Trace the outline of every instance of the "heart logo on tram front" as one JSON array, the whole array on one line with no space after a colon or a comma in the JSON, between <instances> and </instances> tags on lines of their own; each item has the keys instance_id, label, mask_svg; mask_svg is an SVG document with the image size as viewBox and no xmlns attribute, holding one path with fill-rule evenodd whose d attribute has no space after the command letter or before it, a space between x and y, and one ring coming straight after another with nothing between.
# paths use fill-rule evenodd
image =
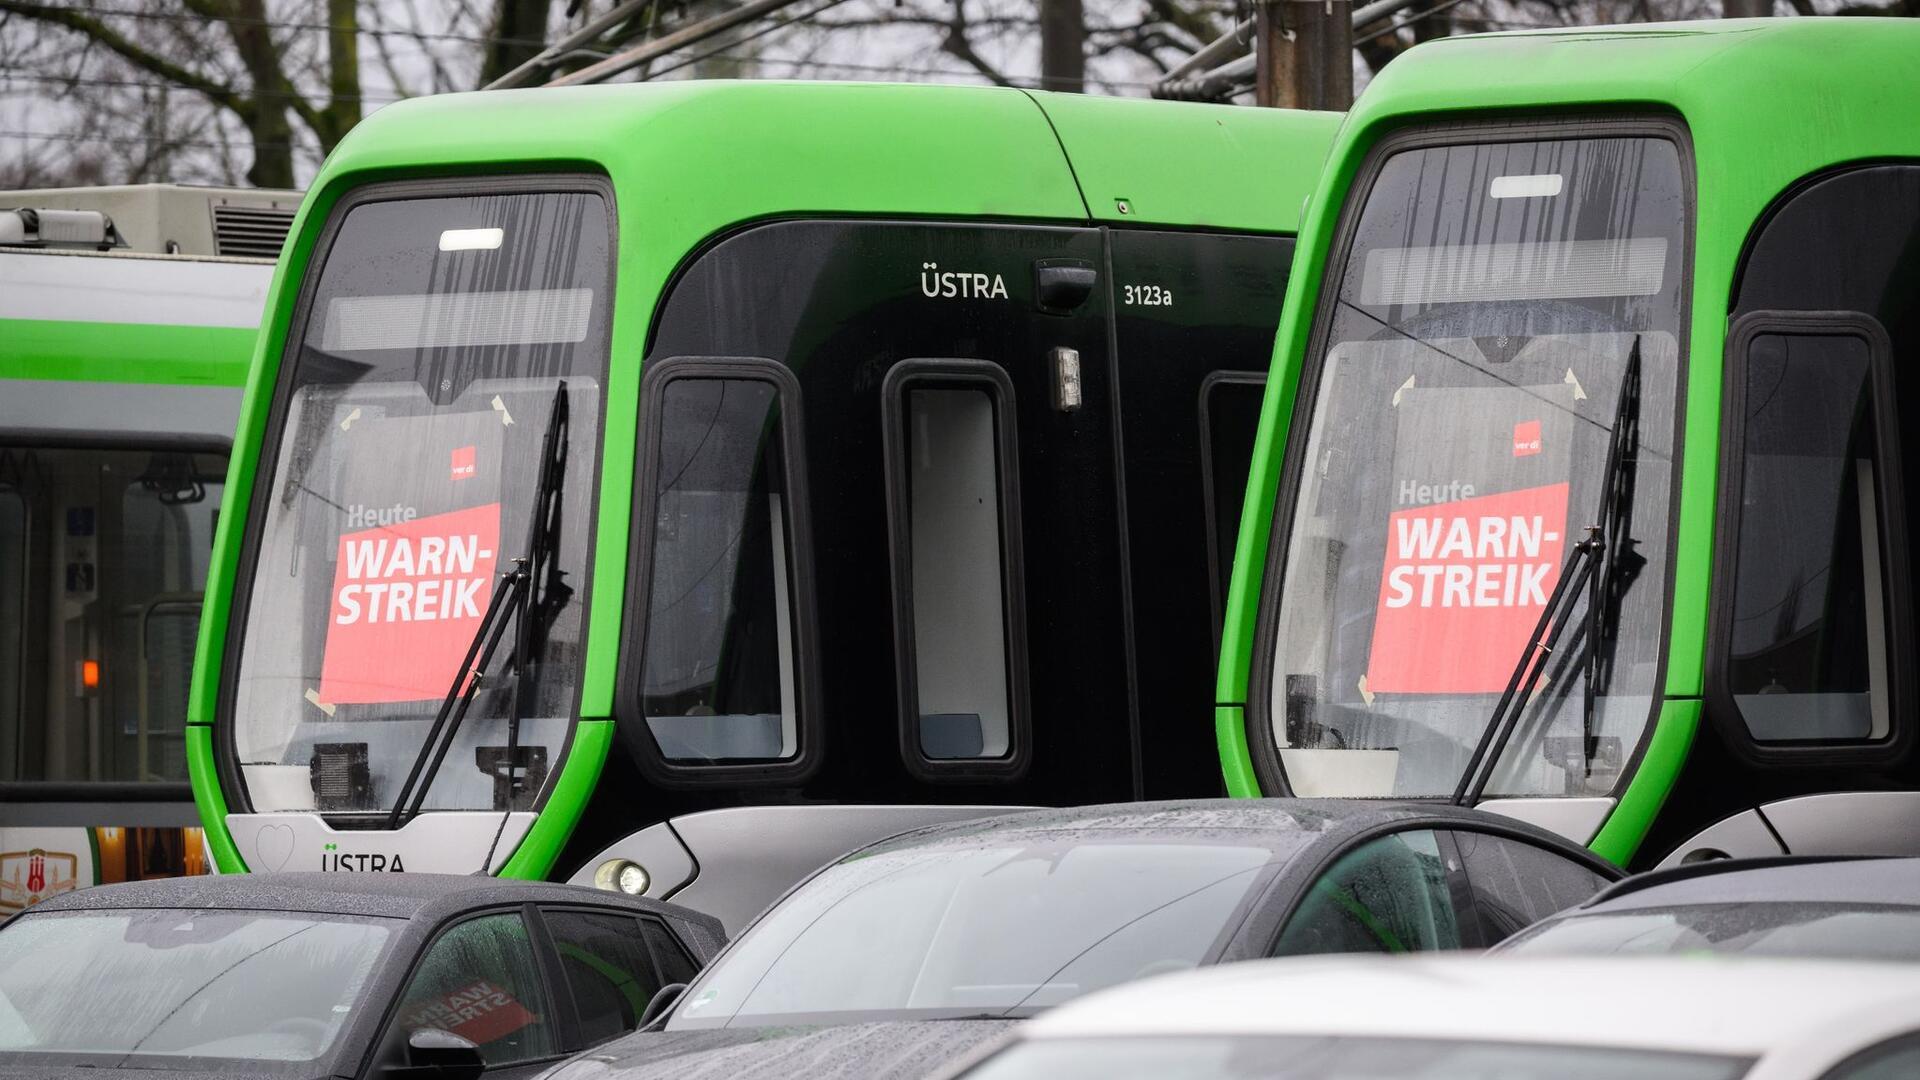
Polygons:
<instances>
[{"instance_id":1,"label":"heart logo on tram front","mask_svg":"<svg viewBox=\"0 0 1920 1080\"><path fill-rule=\"evenodd\" d=\"M262 825L256 837L256 865L258 869L271 872L284 869L291 858L295 844L295 833L290 825L274 823Z\"/></svg>"}]
</instances>

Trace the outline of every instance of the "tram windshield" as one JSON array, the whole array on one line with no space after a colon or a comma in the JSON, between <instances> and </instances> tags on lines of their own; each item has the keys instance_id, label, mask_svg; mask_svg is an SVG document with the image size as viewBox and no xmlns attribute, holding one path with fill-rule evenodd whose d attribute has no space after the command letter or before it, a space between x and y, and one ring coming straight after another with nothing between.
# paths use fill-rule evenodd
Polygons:
<instances>
[{"instance_id":1,"label":"tram windshield","mask_svg":"<svg viewBox=\"0 0 1920 1080\"><path fill-rule=\"evenodd\" d=\"M548 426L565 433L552 561L565 588L546 592L533 641L538 653L523 680L507 676L513 627L490 664L445 763L426 792L423 809L495 809L525 804L559 762L578 693L585 586L610 298L609 211L597 194L556 192L362 201L342 218L295 327L266 445L272 474L257 500L252 572L246 583L232 744L253 810L381 811L390 808L506 572L527 553ZM517 788L507 779L508 723L517 681L521 694Z\"/></svg>"},{"instance_id":2,"label":"tram windshield","mask_svg":"<svg viewBox=\"0 0 1920 1080\"><path fill-rule=\"evenodd\" d=\"M1639 436L1623 449L1619 536L1613 537L1598 642L1589 639L1584 592L1487 787L1487 795L1606 795L1653 715L1661 656L1686 242L1686 189L1678 146L1664 137L1592 136L1403 149L1385 158L1353 224L1352 246L1332 285L1315 385L1312 363L1301 395L1312 404L1302 451L1288 458L1297 479L1276 523L1286 543L1271 688L1272 737L1295 795L1429 797L1451 794L1572 552L1598 517L1610 438L1618 416L1636 420ZM1637 353L1640 389L1621 407L1622 384ZM1590 664L1597 700L1590 732L1582 703Z\"/></svg>"}]
</instances>

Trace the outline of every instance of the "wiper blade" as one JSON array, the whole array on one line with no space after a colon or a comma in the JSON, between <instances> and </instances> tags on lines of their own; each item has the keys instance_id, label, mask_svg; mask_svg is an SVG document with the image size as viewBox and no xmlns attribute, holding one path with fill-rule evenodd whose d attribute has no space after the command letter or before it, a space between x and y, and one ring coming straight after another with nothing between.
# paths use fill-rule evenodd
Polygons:
<instances>
[{"instance_id":1,"label":"wiper blade","mask_svg":"<svg viewBox=\"0 0 1920 1080\"><path fill-rule=\"evenodd\" d=\"M563 379L556 389L544 440L526 554L513 559L514 568L503 574L387 818L387 830L397 830L420 812L426 796L468 712L511 619L517 629L509 669L515 677L509 721L506 762L508 802L511 811L520 724L533 696L524 691L544 649L547 630L572 593L556 560L569 419L567 384Z\"/></svg>"},{"instance_id":2,"label":"wiper blade","mask_svg":"<svg viewBox=\"0 0 1920 1080\"><path fill-rule=\"evenodd\" d=\"M1617 619L1621 575L1637 572L1644 559L1630 550L1631 541L1624 536L1632 501L1634 465L1637 458L1641 385L1641 337L1635 334L1623 376L1602 479L1601 501L1594 522L1566 559L1557 582L1457 784L1451 802L1464 807L1478 802L1533 696L1548 659L1571 619L1575 601L1583 587L1588 591L1588 637L1582 668L1584 677L1582 751L1589 771L1598 746L1594 730L1596 695L1596 665L1603 635L1610 636Z\"/></svg>"}]
</instances>

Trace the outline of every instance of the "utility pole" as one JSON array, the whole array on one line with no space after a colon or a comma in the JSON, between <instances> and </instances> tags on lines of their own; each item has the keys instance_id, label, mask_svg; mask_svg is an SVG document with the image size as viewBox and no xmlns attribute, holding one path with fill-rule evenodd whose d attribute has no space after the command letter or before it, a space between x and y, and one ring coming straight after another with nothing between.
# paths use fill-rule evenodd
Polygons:
<instances>
[{"instance_id":1,"label":"utility pole","mask_svg":"<svg viewBox=\"0 0 1920 1080\"><path fill-rule=\"evenodd\" d=\"M1353 6L1351 0L1256 0L1256 104L1266 107L1343 110L1352 104L1352 36Z\"/></svg>"}]
</instances>

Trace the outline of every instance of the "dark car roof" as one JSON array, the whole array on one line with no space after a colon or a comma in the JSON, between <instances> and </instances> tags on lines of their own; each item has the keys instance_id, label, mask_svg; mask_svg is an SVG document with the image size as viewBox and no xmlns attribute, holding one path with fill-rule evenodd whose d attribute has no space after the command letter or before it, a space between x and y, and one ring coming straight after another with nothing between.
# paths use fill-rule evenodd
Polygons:
<instances>
[{"instance_id":1,"label":"dark car roof","mask_svg":"<svg viewBox=\"0 0 1920 1080\"><path fill-rule=\"evenodd\" d=\"M209 875L99 886L57 896L36 905L32 911L144 908L239 909L316 913L409 919L473 907L531 902L596 904L664 915L709 931L717 942L725 939L717 920L691 910L652 900L578 886L477 876L418 873L364 873L285 872L268 874Z\"/></svg>"},{"instance_id":2,"label":"dark car roof","mask_svg":"<svg viewBox=\"0 0 1920 1080\"><path fill-rule=\"evenodd\" d=\"M1221 798L1157 802L1108 804L1007 814L988 818L934 825L904 833L865 848L864 853L903 847L954 846L1057 838L1062 834L1123 832L1142 839L1188 839L1210 835L1297 849L1304 839L1334 838L1408 822L1519 833L1571 848L1567 842L1510 817L1437 803L1366 800L1270 798L1254 799Z\"/></svg>"},{"instance_id":3,"label":"dark car roof","mask_svg":"<svg viewBox=\"0 0 1920 1080\"><path fill-rule=\"evenodd\" d=\"M1652 872L1619 883L1566 914L1575 915L1701 904L1798 903L1876 904L1920 907L1920 858L1849 858L1845 859L1727 861Z\"/></svg>"}]
</instances>

